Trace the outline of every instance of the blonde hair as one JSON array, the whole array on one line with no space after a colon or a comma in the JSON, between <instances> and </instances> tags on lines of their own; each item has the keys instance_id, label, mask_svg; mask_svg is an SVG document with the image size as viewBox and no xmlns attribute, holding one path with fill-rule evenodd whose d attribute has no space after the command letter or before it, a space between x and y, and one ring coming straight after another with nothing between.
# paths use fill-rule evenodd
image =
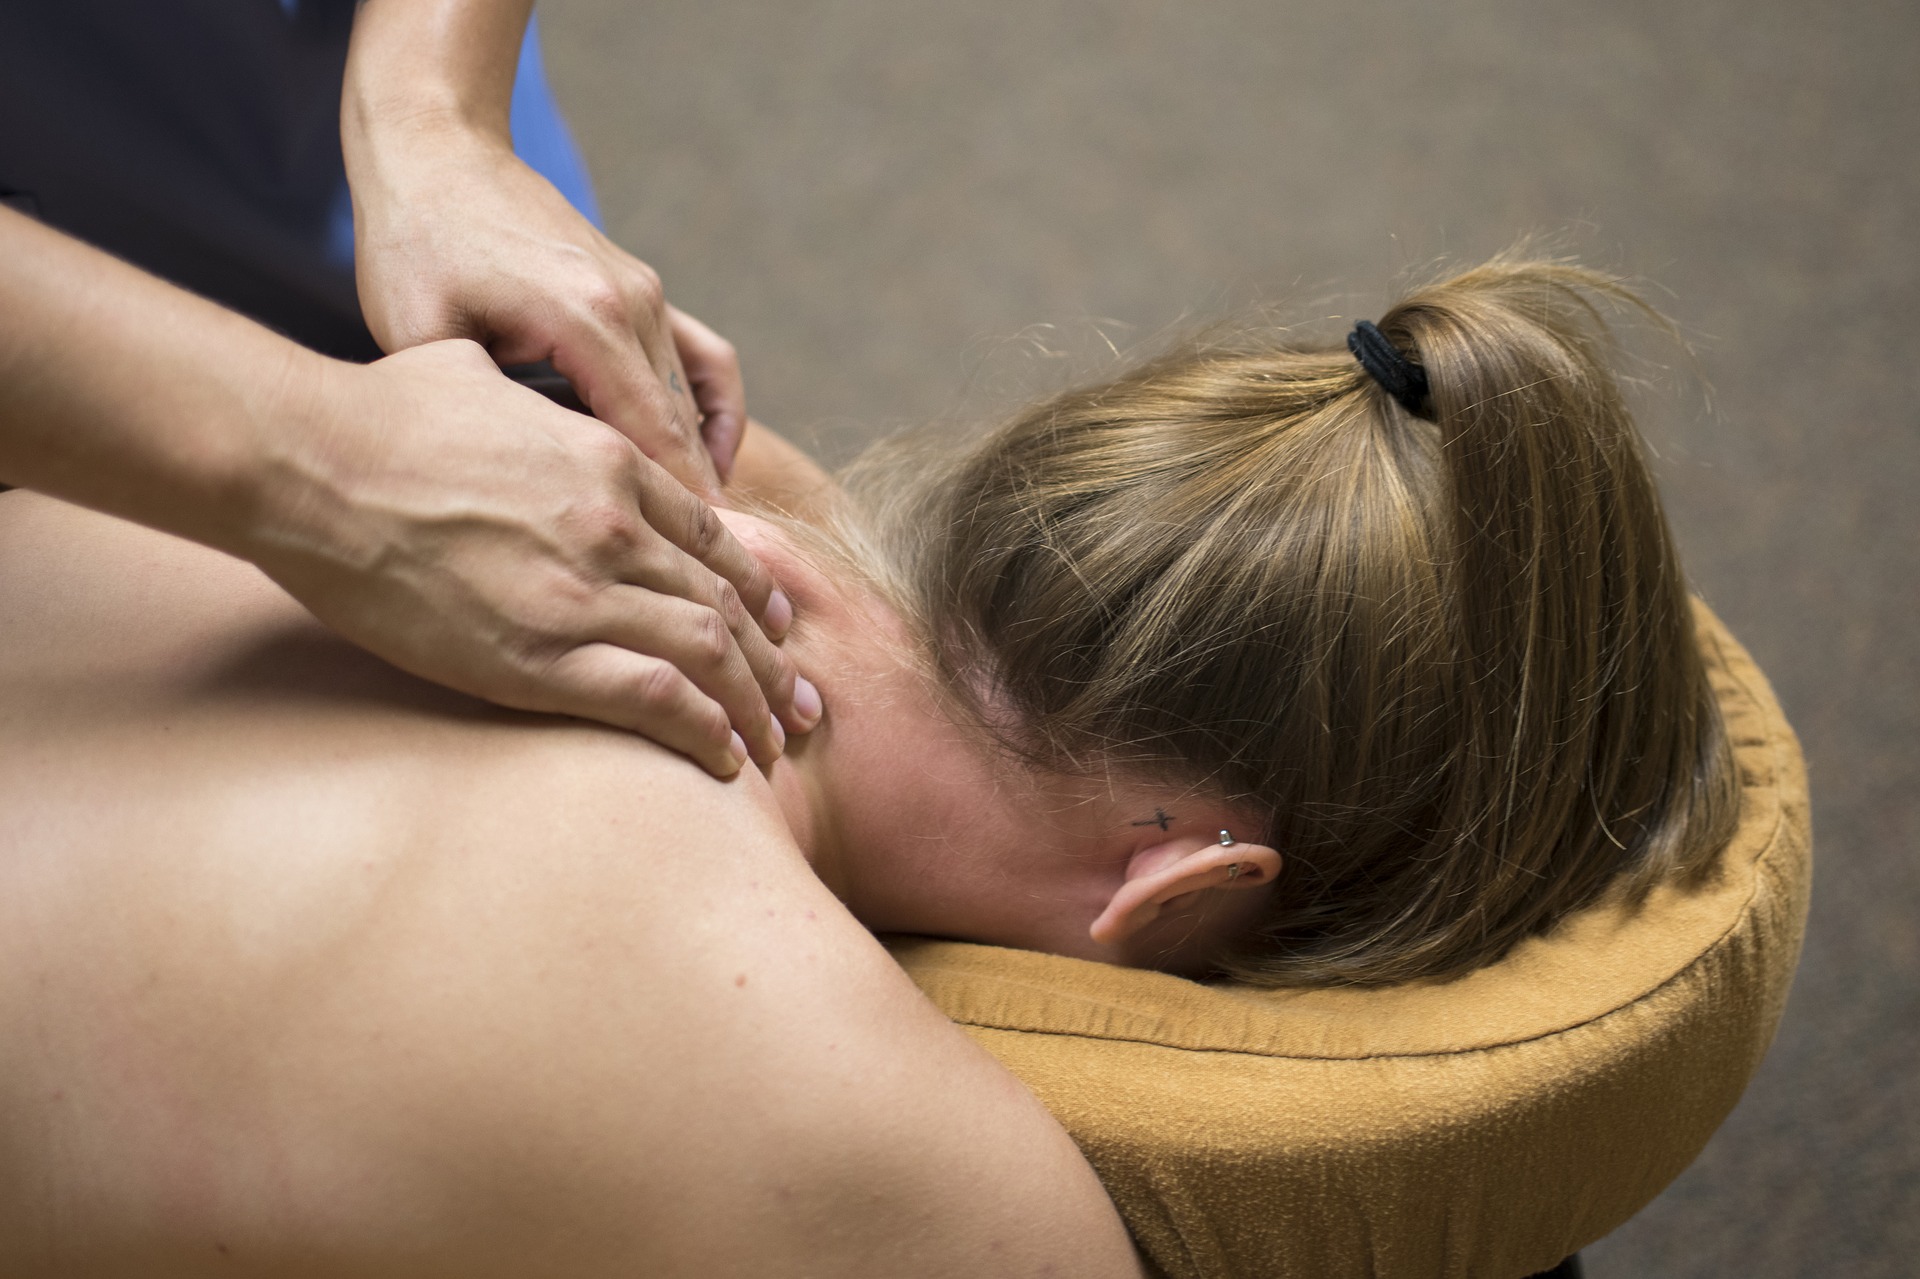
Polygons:
<instances>
[{"instance_id":1,"label":"blonde hair","mask_svg":"<svg viewBox=\"0 0 1920 1279\"><path fill-rule=\"evenodd\" d=\"M1344 348L1244 330L1196 339L1103 383L1058 394L1005 422L955 462L904 483L893 465L863 555L923 635L935 674L971 718L1029 766L1080 774L1108 771L1205 790L1258 811L1286 864L1266 917L1223 961L1225 972L1267 985L1382 983L1455 975L1487 963L1618 883L1633 894L1666 877L1704 874L1731 830L1737 797L1731 756L1696 646L1678 562L1639 439L1609 364L1610 340L1594 298L1640 304L1617 280L1561 262L1506 257L1411 292L1377 326L1431 383L1422 418L1397 405Z\"/></svg>"}]
</instances>

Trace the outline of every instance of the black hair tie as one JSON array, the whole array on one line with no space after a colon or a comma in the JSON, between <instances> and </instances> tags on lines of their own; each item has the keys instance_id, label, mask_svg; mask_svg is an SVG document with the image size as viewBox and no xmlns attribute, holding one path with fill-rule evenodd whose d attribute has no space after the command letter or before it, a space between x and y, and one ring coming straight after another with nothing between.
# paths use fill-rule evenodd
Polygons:
<instances>
[{"instance_id":1,"label":"black hair tie","mask_svg":"<svg viewBox=\"0 0 1920 1279\"><path fill-rule=\"evenodd\" d=\"M1347 339L1348 348L1366 372L1404 408L1415 416L1426 417L1425 402L1429 393L1429 384L1425 370L1405 357L1372 322L1363 320L1357 323Z\"/></svg>"}]
</instances>

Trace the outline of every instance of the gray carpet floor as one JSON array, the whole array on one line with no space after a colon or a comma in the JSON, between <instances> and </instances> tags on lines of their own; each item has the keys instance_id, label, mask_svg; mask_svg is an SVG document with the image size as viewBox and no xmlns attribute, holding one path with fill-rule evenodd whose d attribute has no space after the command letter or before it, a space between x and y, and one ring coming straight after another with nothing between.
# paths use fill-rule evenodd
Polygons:
<instances>
[{"instance_id":1,"label":"gray carpet floor","mask_svg":"<svg viewBox=\"0 0 1920 1279\"><path fill-rule=\"evenodd\" d=\"M988 412L1105 349L1146 344L1169 326L1263 300L1305 316L1375 314L1394 282L1441 256L1471 262L1528 233L1555 233L1584 260L1649 280L1696 350L1643 401L1692 579L1772 676L1811 759L1819 867L1806 957L1778 1041L1742 1104L1699 1161L1644 1213L1586 1253L1593 1276L1912 1276L1920 1270L1920 814L1915 796L1920 727L1920 413L1920 6L1910 2L1458 0L1450 5L1037 0L936 4L552 0L542 7L550 71L595 171L613 235L662 271L671 298L739 344L755 413L837 460L897 425Z\"/></svg>"}]
</instances>

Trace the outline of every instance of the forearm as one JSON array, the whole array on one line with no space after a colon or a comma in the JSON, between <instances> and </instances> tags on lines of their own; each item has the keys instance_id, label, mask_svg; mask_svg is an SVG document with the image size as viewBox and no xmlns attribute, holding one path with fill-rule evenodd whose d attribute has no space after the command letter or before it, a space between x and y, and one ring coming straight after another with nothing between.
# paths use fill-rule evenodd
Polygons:
<instances>
[{"instance_id":1,"label":"forearm","mask_svg":"<svg viewBox=\"0 0 1920 1279\"><path fill-rule=\"evenodd\" d=\"M533 0L365 0L355 19L343 97L342 124L351 167L356 146L391 125L455 125L490 134L503 143L509 142L509 115L515 68Z\"/></svg>"},{"instance_id":2,"label":"forearm","mask_svg":"<svg viewBox=\"0 0 1920 1279\"><path fill-rule=\"evenodd\" d=\"M21 215L0 208L0 479L233 551L253 513L256 481L280 431L311 404L313 388L333 363L228 310L187 293Z\"/></svg>"}]
</instances>

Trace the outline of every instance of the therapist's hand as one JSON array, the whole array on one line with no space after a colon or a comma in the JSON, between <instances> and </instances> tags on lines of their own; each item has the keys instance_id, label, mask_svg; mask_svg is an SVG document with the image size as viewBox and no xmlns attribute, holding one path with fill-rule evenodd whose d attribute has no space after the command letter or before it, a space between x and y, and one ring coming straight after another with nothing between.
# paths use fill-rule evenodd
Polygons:
<instances>
[{"instance_id":1,"label":"therapist's hand","mask_svg":"<svg viewBox=\"0 0 1920 1279\"><path fill-rule=\"evenodd\" d=\"M729 472L746 424L743 386L734 349L710 329L666 304L658 275L599 232L497 135L450 120L429 118L373 130L349 146L356 227L356 269L362 308L375 338L389 353L438 339L462 337L479 341L503 366L547 360L571 382L589 409L698 494L711 495Z\"/></svg>"},{"instance_id":2,"label":"therapist's hand","mask_svg":"<svg viewBox=\"0 0 1920 1279\"><path fill-rule=\"evenodd\" d=\"M751 756L765 765L782 751L785 730L806 731L819 717L818 697L774 644L792 618L791 604L707 506L615 430L513 383L470 341L423 344L365 367L327 362L300 396L308 429L289 433L262 474L240 550L333 629L406 670L499 704L589 718L632 729L689 756L718 776L731 775Z\"/></svg>"},{"instance_id":3,"label":"therapist's hand","mask_svg":"<svg viewBox=\"0 0 1920 1279\"><path fill-rule=\"evenodd\" d=\"M772 644L791 622L791 605L706 506L614 430L509 381L472 342L429 343L364 367L331 360L15 212L0 207L0 479L171 532L253 561L341 633L416 674L510 706L597 719L649 735L722 775L738 771L746 747L763 763L779 753L782 735L818 722L819 697Z\"/></svg>"}]
</instances>

